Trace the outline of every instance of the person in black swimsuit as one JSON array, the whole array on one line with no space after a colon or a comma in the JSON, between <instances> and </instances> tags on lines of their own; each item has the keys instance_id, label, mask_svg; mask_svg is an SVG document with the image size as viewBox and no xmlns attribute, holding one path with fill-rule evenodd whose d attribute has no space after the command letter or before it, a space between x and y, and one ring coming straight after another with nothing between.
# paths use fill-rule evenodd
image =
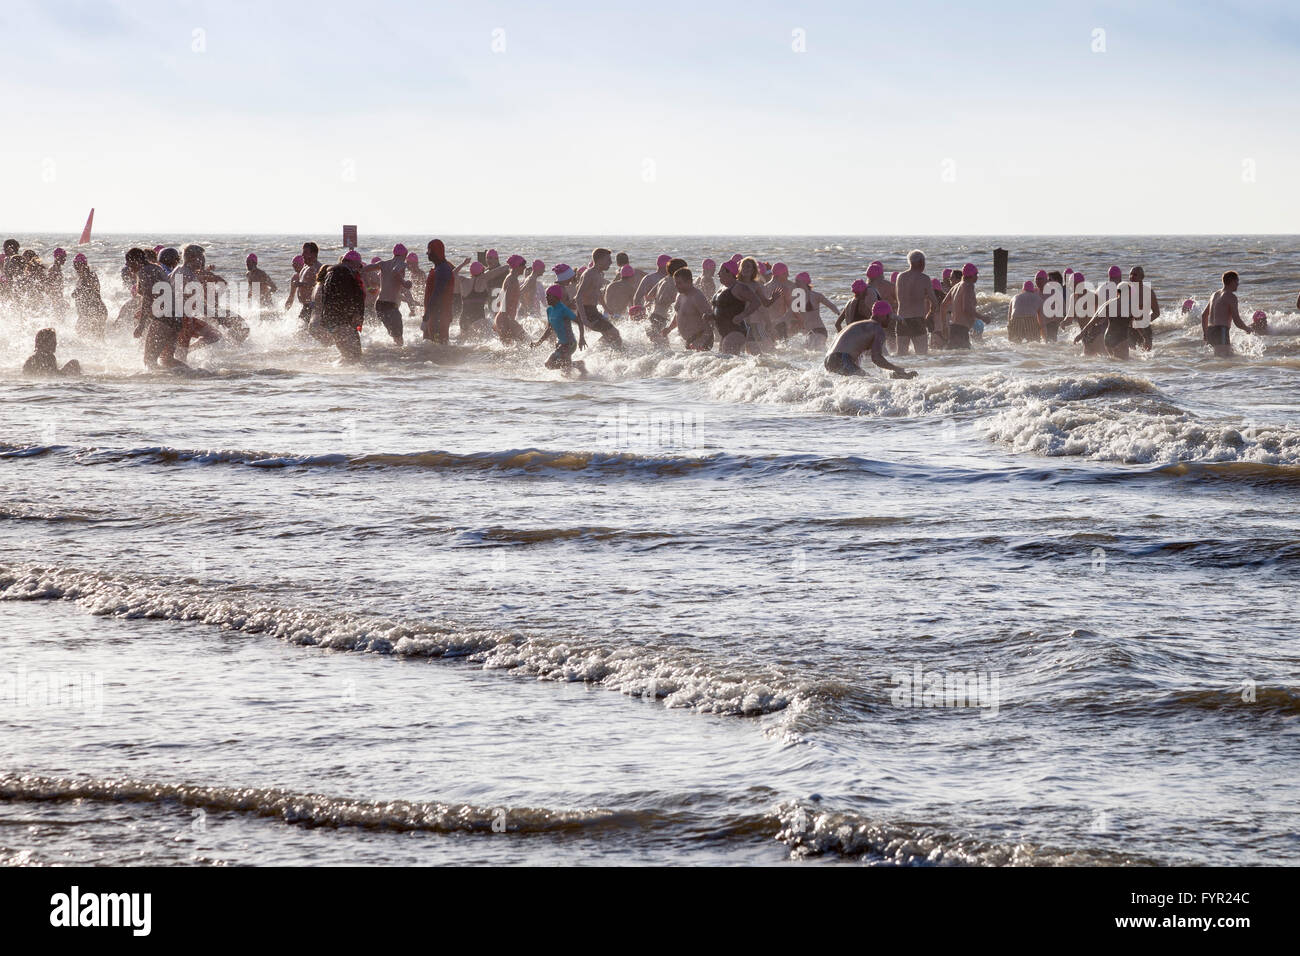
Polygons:
<instances>
[{"instance_id":1,"label":"person in black swimsuit","mask_svg":"<svg viewBox=\"0 0 1300 956\"><path fill-rule=\"evenodd\" d=\"M747 337L745 329L734 320L745 310L745 303L731 291L737 280L735 263L727 262L722 265L718 272L718 280L724 287L713 297L714 320L718 331L719 351L725 354L740 354L744 349Z\"/></svg>"}]
</instances>

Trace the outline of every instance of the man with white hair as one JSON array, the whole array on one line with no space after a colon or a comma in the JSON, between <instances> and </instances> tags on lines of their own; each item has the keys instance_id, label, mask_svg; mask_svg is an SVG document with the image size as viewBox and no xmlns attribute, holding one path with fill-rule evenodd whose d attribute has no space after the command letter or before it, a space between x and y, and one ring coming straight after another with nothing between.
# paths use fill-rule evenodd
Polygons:
<instances>
[{"instance_id":1,"label":"man with white hair","mask_svg":"<svg viewBox=\"0 0 1300 956\"><path fill-rule=\"evenodd\" d=\"M928 334L934 327L934 317L939 305L931 280L924 271L926 262L924 254L919 250L914 250L908 256L909 270L899 275L895 286L899 305L900 316L896 323L897 351L899 355L907 354L909 342L918 355L928 353Z\"/></svg>"}]
</instances>

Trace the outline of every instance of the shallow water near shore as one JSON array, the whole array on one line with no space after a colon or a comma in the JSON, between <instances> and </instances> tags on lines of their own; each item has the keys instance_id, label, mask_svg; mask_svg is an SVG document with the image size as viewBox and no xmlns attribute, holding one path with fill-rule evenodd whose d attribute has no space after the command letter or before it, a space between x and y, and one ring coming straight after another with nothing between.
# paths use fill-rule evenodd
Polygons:
<instances>
[{"instance_id":1,"label":"shallow water near shore","mask_svg":"<svg viewBox=\"0 0 1300 956\"><path fill-rule=\"evenodd\" d=\"M250 340L192 352L201 379L145 372L129 330L82 342L68 316L0 315L0 623L9 652L0 673L0 860L12 863L648 863L963 864L1296 863L1300 689L1294 613L1300 557L1300 425L1294 411L1300 352L1300 256L1291 237L887 238L638 237L616 245L641 265L668 249L692 261L750 251L812 273L815 287L839 301L869 259L900 269L911 246L927 249L932 274L970 259L980 265L985 338L971 354L897 358L917 379L835 379L798 343L755 358L663 350L629 327L626 352L589 349L585 381L543 370L544 352L489 344L397 347L369 326L360 368L298 336L296 317L252 319ZM1164 308L1151 355L1086 362L1070 344L1009 345L1005 297L989 292L991 248L1011 249L1011 280L1069 265L1099 279L1109 264L1142 265ZM1266 310L1275 335L1233 337L1236 359L1213 359L1180 302L1206 299L1228 267L1242 271L1242 311ZM199 237L216 269L233 278L249 250L283 283L298 237ZM577 264L599 240L584 237L450 238L454 258L488 247ZM17 374L36 330L49 324L87 373L77 382L30 381ZM134 237L107 237L90 247L112 316L125 296L115 273Z\"/></svg>"}]
</instances>

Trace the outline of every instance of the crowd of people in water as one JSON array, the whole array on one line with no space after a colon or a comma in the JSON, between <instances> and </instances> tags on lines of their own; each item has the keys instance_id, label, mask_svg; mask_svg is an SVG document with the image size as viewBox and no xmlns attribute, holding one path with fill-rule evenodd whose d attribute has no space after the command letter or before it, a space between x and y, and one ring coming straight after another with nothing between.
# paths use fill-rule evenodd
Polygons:
<instances>
[{"instance_id":1,"label":"crowd of people in water","mask_svg":"<svg viewBox=\"0 0 1300 956\"><path fill-rule=\"evenodd\" d=\"M442 239L426 244L426 265L402 244L368 262L353 248L326 265L315 242L304 243L283 290L249 252L244 275L232 282L209 267L203 246L130 248L120 275L130 295L115 321L142 340L145 366L184 370L189 350L227 338L241 342L250 332L244 316L277 317L296 308L303 335L335 347L346 362L362 358L361 332L367 321L379 322L395 344L404 345L403 304L419 321L423 340L448 345L454 321L459 344L495 337L507 345L533 346L556 340L545 367L585 374L585 365L575 357L595 332L605 347L623 348L620 326L641 325L651 341L688 350L757 355L792 340L825 353L824 369L839 375L863 375L863 356L898 379L915 376L886 357L941 350L966 350L982 337L984 322L976 308L977 267L971 262L930 277L922 251L910 252L905 270L886 277L884 263L874 260L850 287L851 299L841 307L815 288L809 273L737 253L722 263L704 258L698 276L684 259L664 252L653 269L634 266L627 254L597 247L584 266L545 265L515 252L502 261L495 249L452 265ZM1128 359L1131 349L1153 349L1152 324L1162 310L1139 265L1127 273L1112 265L1105 281L1090 287L1081 272L1040 270L1010 298L1006 330L1010 342L1057 342L1068 328L1085 355ZM56 247L48 264L36 252L9 238L0 257L0 307L67 317L65 250ZM1205 342L1221 357L1231 356L1230 329L1267 334L1267 314L1257 310L1248 324L1238 312L1238 273L1229 271L1199 313ZM83 253L73 256L72 304L78 336L102 339L111 327L98 276ZM23 368L30 375L78 375L78 362L58 363L56 330L38 331L35 351ZM544 318L541 334L534 340L521 320ZM1190 298L1181 305L1185 315L1197 305ZM833 337L821 310L833 317Z\"/></svg>"}]
</instances>

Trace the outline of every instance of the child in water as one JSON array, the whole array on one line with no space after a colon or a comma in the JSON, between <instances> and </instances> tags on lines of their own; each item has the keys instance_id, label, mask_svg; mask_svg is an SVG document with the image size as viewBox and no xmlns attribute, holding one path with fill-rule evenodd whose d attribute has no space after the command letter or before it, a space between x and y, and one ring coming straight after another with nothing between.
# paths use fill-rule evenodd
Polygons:
<instances>
[{"instance_id":1,"label":"child in water","mask_svg":"<svg viewBox=\"0 0 1300 956\"><path fill-rule=\"evenodd\" d=\"M29 376L57 376L74 377L81 375L81 369L77 360L71 360L60 368L56 357L57 337L55 330L48 328L38 331L35 337L35 353L24 362L23 373Z\"/></svg>"},{"instance_id":2,"label":"child in water","mask_svg":"<svg viewBox=\"0 0 1300 956\"><path fill-rule=\"evenodd\" d=\"M572 326L577 319L576 313L564 303L565 291L560 285L552 285L546 292L548 326L532 347L536 348L552 334L556 337L558 345L544 365L549 369L557 369L567 372L575 367L584 378L587 373L584 362L571 360L576 348L585 348L584 326L578 322L578 337L575 342Z\"/></svg>"}]
</instances>

